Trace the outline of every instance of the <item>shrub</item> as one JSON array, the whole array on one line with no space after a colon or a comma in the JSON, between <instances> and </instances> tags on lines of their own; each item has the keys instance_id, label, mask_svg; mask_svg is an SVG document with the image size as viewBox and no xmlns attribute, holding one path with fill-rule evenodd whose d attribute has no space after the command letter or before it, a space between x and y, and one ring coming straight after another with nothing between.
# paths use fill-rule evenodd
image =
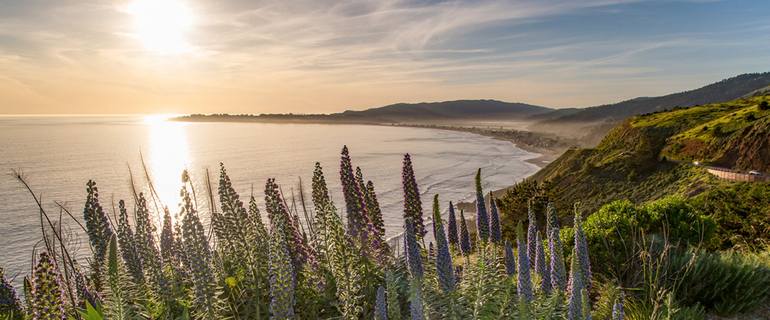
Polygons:
<instances>
[{"instance_id":1,"label":"shrub","mask_svg":"<svg viewBox=\"0 0 770 320\"><path fill-rule=\"evenodd\" d=\"M762 110L766 110L770 109L769 104L768 106L768 101L764 100L766 101L762 101L759 105L759 109Z\"/></svg>"},{"instance_id":2,"label":"shrub","mask_svg":"<svg viewBox=\"0 0 770 320\"><path fill-rule=\"evenodd\" d=\"M723 316L730 316L752 310L770 298L770 269L759 256L751 254L743 254L731 251L712 253L698 253L689 251L684 253L673 255L671 265L683 274L679 285L675 292L678 300L682 303L688 305L698 304Z\"/></svg>"},{"instance_id":3,"label":"shrub","mask_svg":"<svg viewBox=\"0 0 770 320\"><path fill-rule=\"evenodd\" d=\"M763 249L766 244L770 242L770 196L770 184L762 183L737 183L707 191L695 197L689 201L698 211L709 216L716 224L715 236L709 244L709 249L727 249L735 247L748 248L753 250Z\"/></svg>"},{"instance_id":4,"label":"shrub","mask_svg":"<svg viewBox=\"0 0 770 320\"><path fill-rule=\"evenodd\" d=\"M679 245L695 244L705 241L709 241L714 233L715 227L714 222L708 217L704 216L682 198L678 197L668 197L642 205L635 205L628 200L614 201L604 206L585 220L584 227L591 254L591 262L596 266L597 270L603 270L621 280L621 283L628 284L633 283L636 265L632 263L639 251L638 243L640 238L646 235L654 239L666 240ZM565 241L570 241L569 236L571 229L567 229L567 234L562 236Z\"/></svg>"}]
</instances>

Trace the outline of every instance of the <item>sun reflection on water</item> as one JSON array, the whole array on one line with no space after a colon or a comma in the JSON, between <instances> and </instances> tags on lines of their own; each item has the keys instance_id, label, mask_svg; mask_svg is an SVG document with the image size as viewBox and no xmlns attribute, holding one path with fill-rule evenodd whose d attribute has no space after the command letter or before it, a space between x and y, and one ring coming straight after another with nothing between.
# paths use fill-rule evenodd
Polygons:
<instances>
[{"instance_id":1,"label":"sun reflection on water","mask_svg":"<svg viewBox=\"0 0 770 320\"><path fill-rule=\"evenodd\" d=\"M144 122L149 128L149 154L147 154L147 166L160 201L172 211L172 218L180 201L179 195L182 184L182 173L190 163L189 150L186 131L187 124L180 122L168 121L169 115L154 115L145 117Z\"/></svg>"}]
</instances>

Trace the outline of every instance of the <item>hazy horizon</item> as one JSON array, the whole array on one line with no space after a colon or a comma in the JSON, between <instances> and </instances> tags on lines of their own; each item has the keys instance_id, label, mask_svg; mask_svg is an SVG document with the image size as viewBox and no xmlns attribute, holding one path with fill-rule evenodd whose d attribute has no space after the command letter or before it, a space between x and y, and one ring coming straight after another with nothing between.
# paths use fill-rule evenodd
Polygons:
<instances>
[{"instance_id":1,"label":"hazy horizon","mask_svg":"<svg viewBox=\"0 0 770 320\"><path fill-rule=\"evenodd\" d=\"M491 99L552 107L583 107L610 103L640 96L654 96L691 89L740 74L767 71L770 58L770 23L766 18L770 3L758 1L680 0L633 1L613 0L568 1L459 1L407 0L367 1L338 0L331 3L268 0L255 3L239 0L212 2L192 0L38 1L0 2L0 114L305 113L328 113L369 108L391 104L472 99Z\"/></svg>"}]
</instances>

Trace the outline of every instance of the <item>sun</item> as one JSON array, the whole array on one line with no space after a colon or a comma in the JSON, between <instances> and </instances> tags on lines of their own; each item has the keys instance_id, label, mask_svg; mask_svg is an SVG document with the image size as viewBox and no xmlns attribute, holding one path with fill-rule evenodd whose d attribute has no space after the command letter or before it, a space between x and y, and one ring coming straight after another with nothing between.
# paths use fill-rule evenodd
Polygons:
<instances>
[{"instance_id":1,"label":"sun","mask_svg":"<svg viewBox=\"0 0 770 320\"><path fill-rule=\"evenodd\" d=\"M190 52L193 48L187 40L187 35L194 23L194 15L188 5L182 0L135 0L126 7L126 12L133 16L134 22L134 31L132 35L138 39L144 45L147 50L162 54L176 54Z\"/></svg>"}]
</instances>

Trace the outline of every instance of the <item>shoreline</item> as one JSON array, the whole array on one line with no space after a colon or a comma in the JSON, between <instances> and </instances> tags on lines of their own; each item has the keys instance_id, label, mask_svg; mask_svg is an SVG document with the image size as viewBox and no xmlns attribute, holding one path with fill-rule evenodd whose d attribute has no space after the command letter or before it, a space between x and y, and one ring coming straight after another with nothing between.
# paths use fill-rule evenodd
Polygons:
<instances>
[{"instance_id":1,"label":"shoreline","mask_svg":"<svg viewBox=\"0 0 770 320\"><path fill-rule=\"evenodd\" d=\"M295 124L353 125L363 125L418 128L462 132L470 133L493 138L498 140L510 142L516 147L537 155L533 158L522 160L537 167L535 173L543 168L563 154L568 149L575 146L576 142L557 137L534 132L511 129L496 128L470 123L463 125L457 124L453 125L447 124L413 123L391 123L356 121L337 121L286 119L277 120L273 119L269 120L249 118L220 119L212 119L183 117L169 119L169 121L188 122L219 123L223 122L252 123ZM462 209L470 213L475 212L475 201L465 202L459 200L456 204L458 209ZM515 185L515 183L502 188L490 191L497 197L504 195L506 191Z\"/></svg>"},{"instance_id":2,"label":"shoreline","mask_svg":"<svg viewBox=\"0 0 770 320\"><path fill-rule=\"evenodd\" d=\"M312 120L294 119L271 119L267 120L250 118L218 118L212 119L188 117L169 118L169 121L182 122L213 123L231 122L240 123L262 123L285 124L314 124L337 125L363 125L435 129L471 133L513 143L516 147L528 152L539 155L523 161L535 165L541 169L557 158L570 148L577 145L576 141L571 141L558 137L530 131L510 129L495 129L489 126L483 126L472 123L464 124L452 124L444 125L425 123L394 123L359 121L333 121L316 119Z\"/></svg>"}]
</instances>

